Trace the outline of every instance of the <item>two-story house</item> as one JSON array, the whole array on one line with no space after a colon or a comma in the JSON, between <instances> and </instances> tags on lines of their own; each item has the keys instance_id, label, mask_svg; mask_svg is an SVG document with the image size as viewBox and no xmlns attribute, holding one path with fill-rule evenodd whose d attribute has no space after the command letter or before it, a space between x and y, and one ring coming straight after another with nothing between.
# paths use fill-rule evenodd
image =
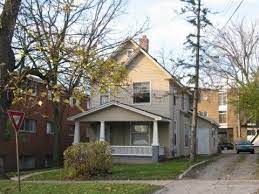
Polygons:
<instances>
[{"instance_id":1,"label":"two-story house","mask_svg":"<svg viewBox=\"0 0 259 194\"><path fill-rule=\"evenodd\" d=\"M188 90L179 82L154 58L148 53L149 41L145 35L140 40L139 44L132 40L125 42L116 52L113 56L117 62L125 64L128 71L128 84L114 93L112 92L104 94L98 93L91 96L91 108L87 111L68 118L75 123L74 143L80 143L80 123L88 123L88 131L91 141L99 140L110 142L114 161L119 162L142 162L157 161L163 157L171 158L176 156L189 155L191 118L190 103L192 93ZM209 124L209 130L213 128L217 128L217 124L202 117L199 117L199 125L203 125L207 130Z\"/></svg>"}]
</instances>

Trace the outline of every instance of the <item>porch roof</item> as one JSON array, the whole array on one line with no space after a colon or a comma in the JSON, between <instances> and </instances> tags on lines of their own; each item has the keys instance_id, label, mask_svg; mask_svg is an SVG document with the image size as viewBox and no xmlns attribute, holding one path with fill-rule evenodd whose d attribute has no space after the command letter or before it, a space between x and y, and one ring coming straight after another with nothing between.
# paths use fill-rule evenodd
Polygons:
<instances>
[{"instance_id":1,"label":"porch roof","mask_svg":"<svg viewBox=\"0 0 259 194\"><path fill-rule=\"evenodd\" d=\"M114 101L108 103L106 103L102 105L95 107L89 110L75 115L68 118L68 120L73 121L78 121L83 120L87 117L98 112L104 111L110 108L111 107L117 107L121 109L129 112L135 114L137 114L142 117L145 117L151 120L164 121L170 121L171 119L164 117L160 115L149 112L142 109L137 108L132 106ZM119 119L117 120L123 120L123 115L120 115L122 118L117 118ZM104 116L106 114L105 112ZM128 120L126 119L125 119L126 121ZM123 112L121 113L123 114ZM108 114L107 115L108 117Z\"/></svg>"}]
</instances>

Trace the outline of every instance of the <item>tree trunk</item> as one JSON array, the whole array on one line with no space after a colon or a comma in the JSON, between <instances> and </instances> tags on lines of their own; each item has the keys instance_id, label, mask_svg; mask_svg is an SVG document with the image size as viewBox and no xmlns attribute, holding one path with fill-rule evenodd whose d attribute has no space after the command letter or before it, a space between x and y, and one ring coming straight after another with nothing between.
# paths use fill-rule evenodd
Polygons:
<instances>
[{"instance_id":1,"label":"tree trunk","mask_svg":"<svg viewBox=\"0 0 259 194\"><path fill-rule=\"evenodd\" d=\"M3 134L3 130L5 129L6 125L7 117L6 112L8 108L10 108L12 101L12 93L6 89L5 88L5 87L9 80L8 73L7 74L8 71L12 72L14 70L15 66L15 61L14 54L11 48L12 39L19 10L21 4L21 0L6 0L1 14L0 17L0 138L1 138Z\"/></svg>"},{"instance_id":2,"label":"tree trunk","mask_svg":"<svg viewBox=\"0 0 259 194\"><path fill-rule=\"evenodd\" d=\"M197 111L199 96L199 78L200 60L200 38L201 20L200 16L201 8L201 0L198 0L198 4L197 23L197 36L196 55L195 76L195 86L194 90L193 109L192 119L191 134L191 141L190 160L194 162L196 155L197 141L196 137L197 131Z\"/></svg>"},{"instance_id":3,"label":"tree trunk","mask_svg":"<svg viewBox=\"0 0 259 194\"><path fill-rule=\"evenodd\" d=\"M59 166L60 164L61 146L61 140L62 122L63 118L62 117L63 114L62 109L62 103L60 102L53 102L53 111L54 115L53 118L54 136L53 153L53 165L55 166Z\"/></svg>"}]
</instances>

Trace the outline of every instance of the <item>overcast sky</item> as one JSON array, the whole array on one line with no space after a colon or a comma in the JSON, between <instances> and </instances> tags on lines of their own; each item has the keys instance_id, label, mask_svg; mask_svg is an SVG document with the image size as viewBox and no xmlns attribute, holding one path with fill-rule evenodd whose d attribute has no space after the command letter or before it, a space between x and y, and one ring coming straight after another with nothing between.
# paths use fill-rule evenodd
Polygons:
<instances>
[{"instance_id":1,"label":"overcast sky","mask_svg":"<svg viewBox=\"0 0 259 194\"><path fill-rule=\"evenodd\" d=\"M182 52L183 47L183 43L187 34L191 31L191 26L179 16L174 12L177 10L184 4L178 0L129 0L127 9L128 15L122 18L121 27L126 28L137 23L140 24L148 18L149 19L150 29L145 33L150 40L150 53L156 58L158 54L158 51L163 48L166 52L173 51L174 54ZM236 8L241 0L202 0L202 2L214 12L219 12L218 14L211 16L211 20L214 26L221 27L225 24ZM240 8L234 16L231 21L237 21L245 16L248 21L255 21L259 19L259 0L244 0L244 2Z\"/></svg>"}]
</instances>

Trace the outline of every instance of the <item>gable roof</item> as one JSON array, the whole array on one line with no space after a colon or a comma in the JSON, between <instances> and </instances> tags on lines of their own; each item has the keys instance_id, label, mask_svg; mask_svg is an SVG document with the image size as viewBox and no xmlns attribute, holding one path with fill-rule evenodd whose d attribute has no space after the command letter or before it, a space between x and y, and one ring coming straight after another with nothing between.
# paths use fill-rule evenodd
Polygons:
<instances>
[{"instance_id":1,"label":"gable roof","mask_svg":"<svg viewBox=\"0 0 259 194\"><path fill-rule=\"evenodd\" d=\"M149 112L132 106L115 101L111 101L111 102L106 103L102 105L95 107L89 110L78 114L70 117L68 119L69 121L73 121L77 120L86 116L94 113L105 109L112 106L116 106L142 115L153 119L155 120L162 121L170 121L171 119L164 117L160 115Z\"/></svg>"},{"instance_id":2,"label":"gable roof","mask_svg":"<svg viewBox=\"0 0 259 194\"><path fill-rule=\"evenodd\" d=\"M135 41L131 39L126 41L125 41L123 46L120 47L116 50L114 55L113 56L113 57L117 56L120 51L124 49L125 45L127 45L129 43L133 44L134 46L138 48L132 56L127 60L125 65L127 66L128 65L141 53L144 55L154 63L157 67L161 69L163 73L167 76L167 78L175 82L179 87L183 87L186 88L186 92L190 95L192 95L191 91L189 91L189 89L184 86L181 82L177 80L175 76L174 76L163 66L152 56L146 51Z\"/></svg>"},{"instance_id":3,"label":"gable roof","mask_svg":"<svg viewBox=\"0 0 259 194\"><path fill-rule=\"evenodd\" d=\"M197 117L206 121L218 127L220 127L219 123L218 123L214 120L210 118L202 116L198 114L197 113ZM193 113L193 111L188 111L188 113L192 115Z\"/></svg>"}]
</instances>

